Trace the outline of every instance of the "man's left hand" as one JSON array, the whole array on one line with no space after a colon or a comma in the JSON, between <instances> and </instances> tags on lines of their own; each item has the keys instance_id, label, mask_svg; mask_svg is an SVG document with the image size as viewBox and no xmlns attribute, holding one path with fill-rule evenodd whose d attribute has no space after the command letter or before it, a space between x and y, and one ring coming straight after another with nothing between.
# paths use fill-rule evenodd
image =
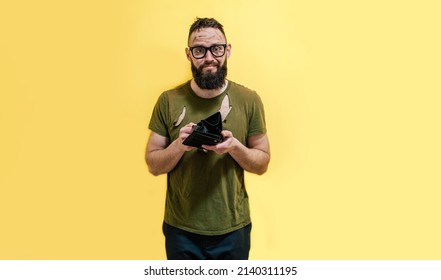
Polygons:
<instances>
[{"instance_id":1,"label":"man's left hand","mask_svg":"<svg viewBox=\"0 0 441 280\"><path fill-rule=\"evenodd\" d=\"M213 151L218 154L223 154L228 153L234 148L238 141L235 137L234 139L232 132L227 130L223 130L221 133L223 137L224 141L216 145L202 145L202 149L209 151Z\"/></svg>"}]
</instances>

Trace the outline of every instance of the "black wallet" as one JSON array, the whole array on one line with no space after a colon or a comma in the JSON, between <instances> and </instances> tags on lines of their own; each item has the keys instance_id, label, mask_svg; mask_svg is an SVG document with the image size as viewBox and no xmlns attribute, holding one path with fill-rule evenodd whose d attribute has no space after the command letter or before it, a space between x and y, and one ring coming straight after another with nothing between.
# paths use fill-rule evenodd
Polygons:
<instances>
[{"instance_id":1,"label":"black wallet","mask_svg":"<svg viewBox=\"0 0 441 280\"><path fill-rule=\"evenodd\" d=\"M191 134L184 140L183 145L191 146L199 148L203 145L215 145L222 142L223 138L221 134L222 128L222 118L220 112L216 112L216 113L205 119L200 121L198 124L193 126L193 130Z\"/></svg>"}]
</instances>

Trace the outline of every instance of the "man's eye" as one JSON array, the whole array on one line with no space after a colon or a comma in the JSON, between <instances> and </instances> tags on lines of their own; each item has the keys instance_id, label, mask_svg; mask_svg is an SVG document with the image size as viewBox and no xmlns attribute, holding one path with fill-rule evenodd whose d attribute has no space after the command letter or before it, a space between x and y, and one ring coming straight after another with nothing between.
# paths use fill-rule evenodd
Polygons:
<instances>
[{"instance_id":1,"label":"man's eye","mask_svg":"<svg viewBox=\"0 0 441 280\"><path fill-rule=\"evenodd\" d=\"M204 53L205 51L205 49L200 47L196 48L193 50L197 53Z\"/></svg>"}]
</instances>

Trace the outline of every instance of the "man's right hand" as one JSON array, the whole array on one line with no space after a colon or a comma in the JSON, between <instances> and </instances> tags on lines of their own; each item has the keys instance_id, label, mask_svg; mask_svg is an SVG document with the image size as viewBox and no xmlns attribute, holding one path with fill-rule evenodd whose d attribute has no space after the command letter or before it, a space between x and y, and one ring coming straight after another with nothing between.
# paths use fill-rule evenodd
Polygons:
<instances>
[{"instance_id":1,"label":"man's right hand","mask_svg":"<svg viewBox=\"0 0 441 280\"><path fill-rule=\"evenodd\" d=\"M169 138L160 135L152 131L149 138L147 145L145 157L148 166L151 173L156 176L162 174L170 172L176 165L179 161L183 154L188 151L191 151L195 147L188 146L183 144L183 142L192 132L193 123L189 123L180 129L178 138L176 138L171 144Z\"/></svg>"},{"instance_id":2,"label":"man's right hand","mask_svg":"<svg viewBox=\"0 0 441 280\"><path fill-rule=\"evenodd\" d=\"M182 146L181 149L182 147L184 151L190 151L194 149L194 147L185 145L183 143L188 136L192 133L193 129L194 123L189 123L181 128L179 133L179 137L178 138L180 146Z\"/></svg>"}]
</instances>

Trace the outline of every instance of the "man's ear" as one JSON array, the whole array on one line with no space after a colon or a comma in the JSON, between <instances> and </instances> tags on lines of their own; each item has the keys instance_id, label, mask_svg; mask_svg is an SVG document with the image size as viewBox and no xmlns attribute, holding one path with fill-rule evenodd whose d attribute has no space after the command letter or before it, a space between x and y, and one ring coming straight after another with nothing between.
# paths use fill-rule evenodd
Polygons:
<instances>
[{"instance_id":1,"label":"man's ear","mask_svg":"<svg viewBox=\"0 0 441 280\"><path fill-rule=\"evenodd\" d=\"M228 44L227 46L226 53L226 57L229 58L231 54L231 50L232 48L231 44Z\"/></svg>"},{"instance_id":2,"label":"man's ear","mask_svg":"<svg viewBox=\"0 0 441 280\"><path fill-rule=\"evenodd\" d=\"M185 50L186 56L189 61L191 61L191 56L189 48L186 48Z\"/></svg>"}]
</instances>

